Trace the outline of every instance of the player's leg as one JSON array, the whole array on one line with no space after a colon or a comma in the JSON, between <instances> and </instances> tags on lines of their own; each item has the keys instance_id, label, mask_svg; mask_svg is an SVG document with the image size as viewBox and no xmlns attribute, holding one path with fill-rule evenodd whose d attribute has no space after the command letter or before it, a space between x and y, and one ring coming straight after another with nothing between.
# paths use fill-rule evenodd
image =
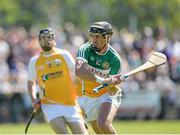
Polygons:
<instances>
[{"instance_id":1,"label":"player's leg","mask_svg":"<svg viewBox=\"0 0 180 135\"><path fill-rule=\"evenodd\" d=\"M64 118L66 121L66 122L71 130L72 132L72 134L88 134L88 132L84 124L84 120L80 114L79 116L79 112L74 111L72 114L74 115L65 116Z\"/></svg>"},{"instance_id":2,"label":"player's leg","mask_svg":"<svg viewBox=\"0 0 180 135\"><path fill-rule=\"evenodd\" d=\"M118 109L120 102L117 100L121 99L118 97L122 95L118 93L112 96L108 94L110 93L107 93L97 98L85 97L86 100L85 101L86 106L85 107L86 120L90 123L94 131L98 134L106 133L106 130L108 130L108 133L115 133L114 128L111 126L112 124L113 119ZM110 122L109 122L108 127L106 127L108 122L106 121L112 121ZM104 106L104 104L108 104ZM101 130L104 129L105 131ZM101 115L102 112L102 117ZM111 115L113 116L108 116ZM106 123L101 123L104 122ZM103 112L104 111L106 112Z\"/></svg>"},{"instance_id":3,"label":"player's leg","mask_svg":"<svg viewBox=\"0 0 180 135\"><path fill-rule=\"evenodd\" d=\"M91 125L96 134L104 134L102 133L109 134L115 134L116 132L112 125L112 124L114 117L115 116L118 109L116 106L108 102L104 102L106 103L102 103L99 109L99 114L97 118L97 120L91 121L90 122Z\"/></svg>"},{"instance_id":4,"label":"player's leg","mask_svg":"<svg viewBox=\"0 0 180 135\"><path fill-rule=\"evenodd\" d=\"M68 122L69 127L71 130L73 135L74 134L88 134L87 128L86 130L84 123L82 122L84 121L79 122L81 121L77 122Z\"/></svg>"},{"instance_id":5,"label":"player's leg","mask_svg":"<svg viewBox=\"0 0 180 135\"><path fill-rule=\"evenodd\" d=\"M57 135L58 134L68 134L68 131L66 127L66 123L63 117L58 117L54 119L49 122L50 125Z\"/></svg>"},{"instance_id":6,"label":"player's leg","mask_svg":"<svg viewBox=\"0 0 180 135\"><path fill-rule=\"evenodd\" d=\"M42 104L41 107L42 110L46 120L50 125L55 132L55 133L60 134L68 134L68 131L66 127L66 122L63 116L64 114L63 109L64 111L64 107L62 105L52 104Z\"/></svg>"},{"instance_id":7,"label":"player's leg","mask_svg":"<svg viewBox=\"0 0 180 135\"><path fill-rule=\"evenodd\" d=\"M118 90L117 92L112 95L111 95L108 93L102 96L101 99L101 104L99 108L99 112L97 120L97 125L100 130L104 132L102 133L109 134L115 134L116 132L114 128L113 127L112 123L115 116L117 112L121 102L121 97L122 95L121 90Z\"/></svg>"},{"instance_id":8,"label":"player's leg","mask_svg":"<svg viewBox=\"0 0 180 135\"><path fill-rule=\"evenodd\" d=\"M98 134L103 134L103 132L98 128L97 124L97 120L93 120L95 121L90 121L91 126L95 133Z\"/></svg>"},{"instance_id":9,"label":"player's leg","mask_svg":"<svg viewBox=\"0 0 180 135\"><path fill-rule=\"evenodd\" d=\"M117 112L118 108L114 105L113 104L108 102L104 102L100 107L100 110L99 115L97 121L98 128L104 133L107 134L116 134L116 132L114 128L113 127L112 123L115 116Z\"/></svg>"},{"instance_id":10,"label":"player's leg","mask_svg":"<svg viewBox=\"0 0 180 135\"><path fill-rule=\"evenodd\" d=\"M92 128L96 134L102 134L103 132L98 128L97 124L97 120L99 112L99 108L101 104L101 97L95 98L93 98L85 96L84 99L85 97L84 104L86 105L85 108L85 116L84 114L86 121L87 121L89 122Z\"/></svg>"},{"instance_id":11,"label":"player's leg","mask_svg":"<svg viewBox=\"0 0 180 135\"><path fill-rule=\"evenodd\" d=\"M87 121L86 123L85 116L86 118L85 113L85 105L84 96L79 96L78 99L79 100L77 100L81 110L84 121L84 122L86 129L88 128Z\"/></svg>"}]
</instances>

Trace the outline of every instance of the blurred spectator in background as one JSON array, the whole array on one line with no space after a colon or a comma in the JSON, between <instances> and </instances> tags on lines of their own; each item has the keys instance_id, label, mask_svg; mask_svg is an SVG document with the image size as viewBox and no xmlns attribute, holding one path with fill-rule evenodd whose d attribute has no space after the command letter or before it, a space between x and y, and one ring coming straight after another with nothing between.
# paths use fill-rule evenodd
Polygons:
<instances>
[{"instance_id":1,"label":"blurred spectator in background","mask_svg":"<svg viewBox=\"0 0 180 135\"><path fill-rule=\"evenodd\" d=\"M0 73L1 71L0 80L0 109L1 107L0 116L0 122L5 122L6 120L10 121L8 119L9 115L10 115L7 107L8 105L8 98L7 94L10 93L11 86L9 82L10 76L10 70L8 65L6 61L8 58L10 52L10 48L9 44L4 40L6 40L5 37L5 33L4 29L0 27Z\"/></svg>"}]
</instances>

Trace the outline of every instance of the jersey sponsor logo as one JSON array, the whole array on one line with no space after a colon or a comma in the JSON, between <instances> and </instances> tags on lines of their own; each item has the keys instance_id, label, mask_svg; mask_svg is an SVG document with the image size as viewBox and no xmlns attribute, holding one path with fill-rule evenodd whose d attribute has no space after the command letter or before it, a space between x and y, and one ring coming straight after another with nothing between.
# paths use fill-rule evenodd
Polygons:
<instances>
[{"instance_id":1,"label":"jersey sponsor logo","mask_svg":"<svg viewBox=\"0 0 180 135\"><path fill-rule=\"evenodd\" d=\"M103 73L100 71L99 71L96 69L92 67L87 67L87 70L97 75L108 77L108 73Z\"/></svg>"},{"instance_id":2,"label":"jersey sponsor logo","mask_svg":"<svg viewBox=\"0 0 180 135\"><path fill-rule=\"evenodd\" d=\"M110 64L108 62L104 62L102 65L103 69L109 69Z\"/></svg>"},{"instance_id":3,"label":"jersey sponsor logo","mask_svg":"<svg viewBox=\"0 0 180 135\"><path fill-rule=\"evenodd\" d=\"M42 77L43 81L47 81L48 79L48 75L42 75Z\"/></svg>"},{"instance_id":4,"label":"jersey sponsor logo","mask_svg":"<svg viewBox=\"0 0 180 135\"><path fill-rule=\"evenodd\" d=\"M64 76L63 75L63 71L56 71L58 72L54 72L42 75L43 82L44 81L46 81L50 80L60 77Z\"/></svg>"}]
</instances>

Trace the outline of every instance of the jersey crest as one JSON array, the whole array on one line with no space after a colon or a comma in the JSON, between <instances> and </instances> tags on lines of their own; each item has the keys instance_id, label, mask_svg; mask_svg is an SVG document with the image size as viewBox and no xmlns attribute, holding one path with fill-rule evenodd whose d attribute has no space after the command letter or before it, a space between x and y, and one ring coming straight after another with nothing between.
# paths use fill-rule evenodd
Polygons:
<instances>
[{"instance_id":1,"label":"jersey crest","mask_svg":"<svg viewBox=\"0 0 180 135\"><path fill-rule=\"evenodd\" d=\"M102 65L103 69L105 70L109 69L110 64L108 62L104 62Z\"/></svg>"}]
</instances>

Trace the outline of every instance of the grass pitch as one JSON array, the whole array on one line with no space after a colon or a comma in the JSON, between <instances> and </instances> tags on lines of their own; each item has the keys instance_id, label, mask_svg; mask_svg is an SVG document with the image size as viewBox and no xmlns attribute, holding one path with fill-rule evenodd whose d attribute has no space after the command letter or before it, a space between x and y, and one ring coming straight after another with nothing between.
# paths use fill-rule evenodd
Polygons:
<instances>
[{"instance_id":1,"label":"grass pitch","mask_svg":"<svg viewBox=\"0 0 180 135\"><path fill-rule=\"evenodd\" d=\"M118 133L121 134L180 134L180 120L178 121L172 120L174 121L168 120L170 121L129 121L119 120L121 121L116 121L114 122L114 126ZM23 124L0 124L0 134L24 134L25 126L27 125ZM44 124L32 123L29 128L28 133L31 134L54 134L54 133L48 124ZM90 126L89 127L89 133L93 134L94 133Z\"/></svg>"}]
</instances>

